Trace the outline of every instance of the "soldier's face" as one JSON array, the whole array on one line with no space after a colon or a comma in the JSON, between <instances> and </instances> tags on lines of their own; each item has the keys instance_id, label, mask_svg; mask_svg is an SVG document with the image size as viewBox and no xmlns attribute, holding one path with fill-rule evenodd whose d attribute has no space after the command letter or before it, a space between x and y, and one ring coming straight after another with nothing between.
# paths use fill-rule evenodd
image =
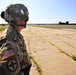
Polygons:
<instances>
[{"instance_id":1,"label":"soldier's face","mask_svg":"<svg viewBox=\"0 0 76 75\"><path fill-rule=\"evenodd\" d=\"M17 24L21 24L24 25L25 24L25 20L17 20L16 22Z\"/></svg>"},{"instance_id":2,"label":"soldier's face","mask_svg":"<svg viewBox=\"0 0 76 75\"><path fill-rule=\"evenodd\" d=\"M28 21L22 20L17 20L16 23L17 24L23 27L24 28L26 28L26 22Z\"/></svg>"},{"instance_id":3,"label":"soldier's face","mask_svg":"<svg viewBox=\"0 0 76 75\"><path fill-rule=\"evenodd\" d=\"M28 21L22 20L17 20L16 22L17 26L16 24L15 27L19 32L23 29L26 28L26 22Z\"/></svg>"}]
</instances>

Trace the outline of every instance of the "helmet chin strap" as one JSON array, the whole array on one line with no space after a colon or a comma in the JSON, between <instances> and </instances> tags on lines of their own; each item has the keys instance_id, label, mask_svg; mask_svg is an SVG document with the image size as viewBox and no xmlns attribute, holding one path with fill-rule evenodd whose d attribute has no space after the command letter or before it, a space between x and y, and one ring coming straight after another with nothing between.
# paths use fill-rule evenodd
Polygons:
<instances>
[{"instance_id":1,"label":"helmet chin strap","mask_svg":"<svg viewBox=\"0 0 76 75\"><path fill-rule=\"evenodd\" d=\"M15 26L21 26L25 28L26 28L26 21L25 24L18 24L14 21L12 21L8 23L10 24L10 25L14 27Z\"/></svg>"},{"instance_id":2,"label":"helmet chin strap","mask_svg":"<svg viewBox=\"0 0 76 75\"><path fill-rule=\"evenodd\" d=\"M26 24L17 24L14 26L21 26L25 28L26 28Z\"/></svg>"}]
</instances>

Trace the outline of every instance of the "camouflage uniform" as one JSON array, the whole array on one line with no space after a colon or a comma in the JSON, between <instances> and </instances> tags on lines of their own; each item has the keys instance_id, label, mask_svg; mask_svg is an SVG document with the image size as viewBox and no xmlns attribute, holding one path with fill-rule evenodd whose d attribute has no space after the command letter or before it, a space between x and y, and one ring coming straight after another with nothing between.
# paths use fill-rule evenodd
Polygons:
<instances>
[{"instance_id":1,"label":"camouflage uniform","mask_svg":"<svg viewBox=\"0 0 76 75\"><path fill-rule=\"evenodd\" d=\"M17 73L20 73L18 72L23 71L23 68L26 74L26 75L30 75L28 74L29 72L29 70L31 66L31 62L29 58L25 43L24 42L23 36L15 29L11 26L9 26L7 30L5 38L6 38L6 42L2 45L0 52L2 52L8 50L13 50L14 54L12 52L10 56L9 54L5 56L8 58L4 58L4 56L1 62L1 64L2 64L6 66L8 65L6 63L7 63L12 64L13 63L10 63L11 61L15 59L17 63L16 64L15 66L15 64L7 67L3 67L3 68L5 71L6 69L5 74L8 75L7 73L9 73L9 75L17 75ZM26 72L26 67L28 69ZM7 62L4 64L4 61ZM19 66L16 66L17 64Z\"/></svg>"},{"instance_id":2,"label":"camouflage uniform","mask_svg":"<svg viewBox=\"0 0 76 75\"><path fill-rule=\"evenodd\" d=\"M23 36L15 29L14 25L20 26L24 26L27 24L16 24L16 22L14 21L19 20L23 20L27 21L29 17L28 14L29 16L27 8L22 4L13 4L15 5L10 5L6 10L1 13L1 17L6 20L9 24L9 26L6 32L5 36L3 35L4 36L0 41L1 42L0 45L1 46L0 49L0 56L1 60L0 64L1 62L0 67L0 75L29 75L31 65L32 65L29 57L28 54L26 46L24 42Z\"/></svg>"}]
</instances>

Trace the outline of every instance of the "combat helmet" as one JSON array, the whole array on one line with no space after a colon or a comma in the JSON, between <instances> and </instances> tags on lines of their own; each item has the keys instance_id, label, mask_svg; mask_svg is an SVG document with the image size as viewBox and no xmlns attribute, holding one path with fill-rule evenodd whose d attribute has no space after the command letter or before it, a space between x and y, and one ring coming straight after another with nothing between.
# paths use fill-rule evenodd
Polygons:
<instances>
[{"instance_id":1,"label":"combat helmet","mask_svg":"<svg viewBox=\"0 0 76 75\"><path fill-rule=\"evenodd\" d=\"M23 20L28 21L29 17L29 13L27 7L22 4L11 4L10 7L9 5L5 11L2 11L1 16L4 20L5 18L5 21L10 22L15 22L17 20Z\"/></svg>"}]
</instances>

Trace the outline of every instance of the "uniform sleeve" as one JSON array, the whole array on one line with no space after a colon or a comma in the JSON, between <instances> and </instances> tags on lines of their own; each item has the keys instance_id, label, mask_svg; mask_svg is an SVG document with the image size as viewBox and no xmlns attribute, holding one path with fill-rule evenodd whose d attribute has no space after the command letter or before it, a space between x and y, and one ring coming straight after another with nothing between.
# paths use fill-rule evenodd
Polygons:
<instances>
[{"instance_id":1,"label":"uniform sleeve","mask_svg":"<svg viewBox=\"0 0 76 75\"><path fill-rule=\"evenodd\" d=\"M1 55L1 64L4 71L6 75L8 75L7 73L9 73L9 75L13 75L17 75L19 73L20 69L20 63L19 58L15 51L16 50L18 49L16 44L14 42L10 41L8 41L8 42L4 44L2 49L0 50L2 50Z\"/></svg>"}]
</instances>

